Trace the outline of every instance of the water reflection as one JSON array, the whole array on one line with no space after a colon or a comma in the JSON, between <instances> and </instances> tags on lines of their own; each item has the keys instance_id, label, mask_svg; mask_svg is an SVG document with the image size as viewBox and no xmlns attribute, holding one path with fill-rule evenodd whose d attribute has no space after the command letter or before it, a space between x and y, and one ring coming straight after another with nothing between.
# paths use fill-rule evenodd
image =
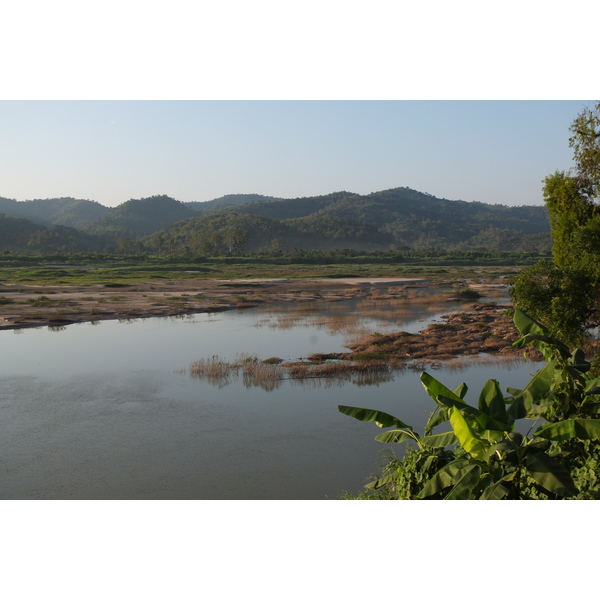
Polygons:
<instances>
[{"instance_id":1,"label":"water reflection","mask_svg":"<svg viewBox=\"0 0 600 600\"><path fill-rule=\"evenodd\" d=\"M4 368L0 389L0 497L6 499L316 499L333 498L344 489L357 492L376 468L383 445L373 441L378 429L338 414L337 404L371 407L392 414L421 429L432 408L412 364L402 369L338 373L339 377L296 379L288 376L265 377L262 365L267 361L271 372L313 352L343 352L344 335L312 325L286 329L255 326L259 320L276 315L260 309L206 315L101 322L103 327L69 325L57 335L44 328L20 330L21 336L0 331L0 356ZM536 366L520 363L507 375L509 364L476 364L469 358L460 372L441 366L435 377L452 389L465 380L470 387L466 400L476 406L478 393L487 379L498 378L503 386L524 387ZM189 364L215 356L220 361L243 365L225 378L190 377ZM371 332L384 329L386 320L380 317L362 321ZM360 305L337 302L326 305L333 315ZM397 328L397 319L390 307L389 324ZM327 317L314 311L305 318Z\"/></svg>"}]
</instances>

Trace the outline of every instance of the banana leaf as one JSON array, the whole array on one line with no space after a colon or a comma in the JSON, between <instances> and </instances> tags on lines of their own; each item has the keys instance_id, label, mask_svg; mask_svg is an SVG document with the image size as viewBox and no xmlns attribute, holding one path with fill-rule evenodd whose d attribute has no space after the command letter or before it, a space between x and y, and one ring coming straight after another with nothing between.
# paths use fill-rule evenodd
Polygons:
<instances>
[{"instance_id":1,"label":"banana leaf","mask_svg":"<svg viewBox=\"0 0 600 600\"><path fill-rule=\"evenodd\" d=\"M442 395L455 401L461 404L465 404L461 396L451 390L442 384L426 372L423 372L420 377L422 384L430 397L439 405L438 396ZM466 389L463 390L462 385L466 384L461 384L457 389L459 392L466 393Z\"/></svg>"},{"instance_id":2,"label":"banana leaf","mask_svg":"<svg viewBox=\"0 0 600 600\"><path fill-rule=\"evenodd\" d=\"M571 439L578 439L583 440L600 438L600 419L571 419L564 421L543 425L534 432L535 436L550 440L561 441Z\"/></svg>"},{"instance_id":3,"label":"banana leaf","mask_svg":"<svg viewBox=\"0 0 600 600\"><path fill-rule=\"evenodd\" d=\"M400 443L406 441L416 441L416 434L409 434L406 430L402 429L390 430L380 434L375 437L375 440L384 443Z\"/></svg>"},{"instance_id":4,"label":"banana leaf","mask_svg":"<svg viewBox=\"0 0 600 600\"><path fill-rule=\"evenodd\" d=\"M369 422L374 422L377 426L382 428L387 427L395 427L399 429L405 429L412 430L412 427L404 423L397 418L384 412L378 410L340 405L339 404L338 409L341 413L354 418L360 421Z\"/></svg>"},{"instance_id":5,"label":"banana leaf","mask_svg":"<svg viewBox=\"0 0 600 600\"><path fill-rule=\"evenodd\" d=\"M467 459L460 458L453 461L441 468L437 472L423 487L421 491L418 495L418 498L423 499L436 494L458 482L466 470L470 468L473 464Z\"/></svg>"},{"instance_id":6,"label":"banana leaf","mask_svg":"<svg viewBox=\"0 0 600 600\"><path fill-rule=\"evenodd\" d=\"M479 410L480 410L498 422L509 424L507 422L507 413L504 398L498 381L494 379L490 379L485 384L480 394L478 404Z\"/></svg>"},{"instance_id":7,"label":"banana leaf","mask_svg":"<svg viewBox=\"0 0 600 600\"><path fill-rule=\"evenodd\" d=\"M478 437L469 425L459 410L454 406L450 415L450 422L454 432L462 448L474 458L480 460L486 460L489 447L489 443L484 442L481 438Z\"/></svg>"},{"instance_id":8,"label":"banana leaf","mask_svg":"<svg viewBox=\"0 0 600 600\"><path fill-rule=\"evenodd\" d=\"M481 467L478 465L473 465L465 470L460 478L444 499L449 500L467 500L473 498L473 490L477 485L481 478Z\"/></svg>"},{"instance_id":9,"label":"banana leaf","mask_svg":"<svg viewBox=\"0 0 600 600\"><path fill-rule=\"evenodd\" d=\"M496 482L487 487L479 498L481 500L499 500L505 498L510 492L509 488L503 484L513 481L517 471L513 471Z\"/></svg>"},{"instance_id":10,"label":"banana leaf","mask_svg":"<svg viewBox=\"0 0 600 600\"><path fill-rule=\"evenodd\" d=\"M421 437L420 440L422 445L427 446L434 448L444 448L450 445L458 443L458 440L453 432L447 432Z\"/></svg>"},{"instance_id":11,"label":"banana leaf","mask_svg":"<svg viewBox=\"0 0 600 600\"><path fill-rule=\"evenodd\" d=\"M528 472L536 482L548 491L559 496L568 497L576 495L578 491L566 468L559 462L543 452L531 452L527 453L526 466Z\"/></svg>"}]
</instances>

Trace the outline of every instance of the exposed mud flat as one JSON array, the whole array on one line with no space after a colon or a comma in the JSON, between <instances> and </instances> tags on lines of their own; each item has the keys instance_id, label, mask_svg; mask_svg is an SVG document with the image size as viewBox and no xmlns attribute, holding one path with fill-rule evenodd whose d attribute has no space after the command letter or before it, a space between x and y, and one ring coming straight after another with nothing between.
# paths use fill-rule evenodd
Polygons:
<instances>
[{"instance_id":1,"label":"exposed mud flat","mask_svg":"<svg viewBox=\"0 0 600 600\"><path fill-rule=\"evenodd\" d=\"M345 298L367 297L376 290L380 293L383 285L395 295L402 293L403 286L424 280L398 278L324 279L284 279L202 280L152 282L148 283L75 286L42 286L15 284L0 285L0 329L14 329L28 327L61 325L89 321L167 316L247 308L266 303L274 304L284 302L305 302L317 299L334 301Z\"/></svg>"},{"instance_id":2,"label":"exposed mud flat","mask_svg":"<svg viewBox=\"0 0 600 600\"><path fill-rule=\"evenodd\" d=\"M402 299L411 296L422 302L440 302L440 296L420 296L428 287L448 288L448 293L442 301L453 301L452 289L467 284L436 282L419 279L395 278L358 278L332 279L320 278L299 280L287 279L200 280L84 286L29 286L17 284L0 286L0 329L14 329L45 326L55 327L79 322L181 315L249 308L262 304L273 305L292 302L337 301L354 298ZM510 317L505 315L508 305L472 304L465 312L445 315L442 322L432 324L418 334L403 332L369 335L358 343L350 345L347 353L311 355L307 360L313 364L329 360L354 361L380 361L401 363L449 359L480 354L522 356L522 350L511 347L518 336ZM504 286L503 282L491 281L476 286L480 292L491 294Z\"/></svg>"},{"instance_id":3,"label":"exposed mud flat","mask_svg":"<svg viewBox=\"0 0 600 600\"><path fill-rule=\"evenodd\" d=\"M395 363L415 362L422 364L484 354L508 357L518 357L523 355L523 349L512 347L520 336L507 312L509 305L473 304L466 311L442 316L442 322L431 324L419 333L400 332L388 334L374 334L359 343L349 345L350 352L330 354L314 354L308 357L308 361L319 362L326 360L359 361L391 361ZM528 349L528 355L531 360L541 360L543 355L534 349Z\"/></svg>"}]
</instances>

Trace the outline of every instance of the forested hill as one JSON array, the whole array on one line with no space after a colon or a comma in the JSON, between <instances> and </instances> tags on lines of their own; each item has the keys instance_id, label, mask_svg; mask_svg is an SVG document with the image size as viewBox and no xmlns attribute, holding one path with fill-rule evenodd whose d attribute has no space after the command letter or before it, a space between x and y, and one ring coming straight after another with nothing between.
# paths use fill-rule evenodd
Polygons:
<instances>
[{"instance_id":1,"label":"forested hill","mask_svg":"<svg viewBox=\"0 0 600 600\"><path fill-rule=\"evenodd\" d=\"M546 252L551 249L550 230L545 206L514 207L443 199L407 188L396 188L365 195L344 191L321 196L284 199L252 194L227 195L208 202L182 202L165 195L130 200L114 208L109 208L92 201L66 198L20 202L0 197L0 214L28 219L31 223L49 230L57 225L68 226L85 235L62 231L71 241L65 245L71 247L77 237L77 248L88 244L94 248L148 251L233 253L246 251L300 249L304 250L351 249L371 251L397 248L461 250L475 249L509 251ZM43 252L43 245L30 243L15 233L0 239L0 251L37 247ZM21 221L17 230L29 237L35 233ZM36 232L36 239L43 240L44 236Z\"/></svg>"},{"instance_id":2,"label":"forested hill","mask_svg":"<svg viewBox=\"0 0 600 600\"><path fill-rule=\"evenodd\" d=\"M279 248L322 249L354 248L364 250L389 249L390 247L423 249L435 247L445 249L464 249L483 248L492 250L547 251L551 249L548 216L544 206L531 206L512 207L442 199L407 188L397 188L362 196L349 192L339 192L323 196L279 200L271 199L225 207L216 213L170 226L162 233L168 237L175 237L178 245L197 248L209 231L222 238L231 230L240 229L245 232L245 248L252 250Z\"/></svg>"},{"instance_id":3,"label":"forested hill","mask_svg":"<svg viewBox=\"0 0 600 600\"><path fill-rule=\"evenodd\" d=\"M163 195L139 199L132 199L108 211L98 219L86 225L84 229L88 233L107 238L112 241L122 238L126 238L132 241L163 228L168 224L196 216L196 212L184 204L168 196Z\"/></svg>"},{"instance_id":4,"label":"forested hill","mask_svg":"<svg viewBox=\"0 0 600 600\"><path fill-rule=\"evenodd\" d=\"M0 213L13 217L24 217L38 224L47 226L58 225L81 228L111 210L95 201L77 199L68 197L47 199L38 199L21 202L11 199L0 197Z\"/></svg>"},{"instance_id":5,"label":"forested hill","mask_svg":"<svg viewBox=\"0 0 600 600\"><path fill-rule=\"evenodd\" d=\"M227 210L239 213L249 213L275 219L291 219L310 216L327 216L340 218L360 224L372 226L392 236L398 245L421 246L439 245L444 247L469 241L474 237L485 239L490 233L497 237L501 230L506 230L507 235L514 233L523 235L549 233L549 223L545 207L536 206L513 207L442 199L407 188L397 188L363 196L347 192L342 192L324 196L248 204Z\"/></svg>"},{"instance_id":6,"label":"forested hill","mask_svg":"<svg viewBox=\"0 0 600 600\"><path fill-rule=\"evenodd\" d=\"M209 201L201 202L198 201L183 203L188 207L202 214L207 214L226 207L239 206L250 203L267 202L282 200L281 198L270 197L257 194L230 194Z\"/></svg>"}]
</instances>

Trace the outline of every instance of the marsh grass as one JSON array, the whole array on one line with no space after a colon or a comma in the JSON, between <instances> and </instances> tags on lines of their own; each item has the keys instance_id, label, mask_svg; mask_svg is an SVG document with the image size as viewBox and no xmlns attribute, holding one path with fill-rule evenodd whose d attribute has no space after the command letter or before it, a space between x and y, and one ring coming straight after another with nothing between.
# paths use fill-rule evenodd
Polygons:
<instances>
[{"instance_id":1,"label":"marsh grass","mask_svg":"<svg viewBox=\"0 0 600 600\"><path fill-rule=\"evenodd\" d=\"M215 355L208 359L201 359L191 364L189 368L190 375L197 378L206 380L211 383L222 387L241 375L244 387L259 387L267 391L273 390L280 386L285 377L285 372L280 363L281 359L275 363L273 358L266 361L262 361L256 357L242 354L236 356L235 361L231 362L226 361Z\"/></svg>"}]
</instances>

